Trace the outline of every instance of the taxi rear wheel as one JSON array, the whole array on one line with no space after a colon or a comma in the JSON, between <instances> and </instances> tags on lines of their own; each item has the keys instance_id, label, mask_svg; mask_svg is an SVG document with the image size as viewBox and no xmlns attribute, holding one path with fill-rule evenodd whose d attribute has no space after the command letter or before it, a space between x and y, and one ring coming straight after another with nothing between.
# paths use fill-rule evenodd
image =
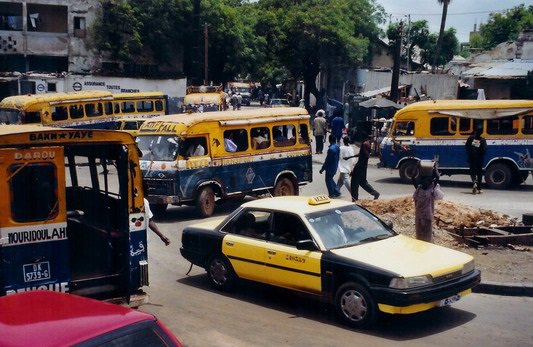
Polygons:
<instances>
[{"instance_id":1,"label":"taxi rear wheel","mask_svg":"<svg viewBox=\"0 0 533 347\"><path fill-rule=\"evenodd\" d=\"M233 286L235 282L235 275L233 270L228 260L222 255L216 255L211 258L208 263L207 270L208 276L212 286L216 289L221 290L230 290Z\"/></svg>"},{"instance_id":2,"label":"taxi rear wheel","mask_svg":"<svg viewBox=\"0 0 533 347\"><path fill-rule=\"evenodd\" d=\"M294 183L291 179L285 177L283 178L279 179L274 188L274 196L280 196L297 195L298 190L296 188Z\"/></svg>"},{"instance_id":3,"label":"taxi rear wheel","mask_svg":"<svg viewBox=\"0 0 533 347\"><path fill-rule=\"evenodd\" d=\"M196 207L198 211L202 217L207 217L211 216L214 212L215 206L215 194L212 188L208 186L205 186L199 191L198 196L196 202Z\"/></svg>"},{"instance_id":4,"label":"taxi rear wheel","mask_svg":"<svg viewBox=\"0 0 533 347\"><path fill-rule=\"evenodd\" d=\"M354 282L347 282L340 287L337 291L335 299L335 307L338 317L343 323L356 328L366 328L371 326L376 320L377 310L374 301L368 292L366 288L359 284Z\"/></svg>"}]
</instances>

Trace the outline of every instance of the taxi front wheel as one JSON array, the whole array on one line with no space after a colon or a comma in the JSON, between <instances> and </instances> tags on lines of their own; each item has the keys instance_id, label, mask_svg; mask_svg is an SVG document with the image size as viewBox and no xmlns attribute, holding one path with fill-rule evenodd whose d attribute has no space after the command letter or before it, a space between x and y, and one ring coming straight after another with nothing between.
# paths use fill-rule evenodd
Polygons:
<instances>
[{"instance_id":1,"label":"taxi front wheel","mask_svg":"<svg viewBox=\"0 0 533 347\"><path fill-rule=\"evenodd\" d=\"M212 285L215 289L228 291L233 287L235 280L235 275L230 263L223 255L214 255L208 262L207 271L209 279Z\"/></svg>"},{"instance_id":2,"label":"taxi front wheel","mask_svg":"<svg viewBox=\"0 0 533 347\"><path fill-rule=\"evenodd\" d=\"M368 328L375 322L377 313L376 305L365 287L355 282L347 282L338 288L335 298L335 307L337 315L342 322L350 326L357 328Z\"/></svg>"}]
</instances>

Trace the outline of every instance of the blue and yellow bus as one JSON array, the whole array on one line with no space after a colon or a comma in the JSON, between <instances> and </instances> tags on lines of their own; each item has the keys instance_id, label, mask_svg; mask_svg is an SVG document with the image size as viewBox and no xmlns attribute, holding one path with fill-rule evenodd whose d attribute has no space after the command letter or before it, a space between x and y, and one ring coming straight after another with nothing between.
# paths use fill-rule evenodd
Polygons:
<instances>
[{"instance_id":1,"label":"blue and yellow bus","mask_svg":"<svg viewBox=\"0 0 533 347\"><path fill-rule=\"evenodd\" d=\"M166 209L168 204L196 206L202 216L210 216L214 211L216 199L224 199L269 193L273 195L299 195L299 186L312 181L312 161L311 157L309 115L304 108L274 108L262 109L173 115L152 118L144 122L136 137L138 146L142 153L140 164L144 180L147 186L147 198L151 205L154 213L161 213Z\"/></svg>"},{"instance_id":2,"label":"blue and yellow bus","mask_svg":"<svg viewBox=\"0 0 533 347\"><path fill-rule=\"evenodd\" d=\"M410 183L412 177L417 175L417 165L420 160L434 160L438 162L439 171L444 175L461 174L470 174L465 145L467 139L478 127L483 129L483 136L487 142L487 149L483 164L485 181L490 188L503 189L515 184L519 184L525 181L533 167L533 100L439 100L414 103L401 109L395 114L389 134L381 144L381 166L399 169L399 175L404 182Z\"/></svg>"},{"instance_id":3,"label":"blue and yellow bus","mask_svg":"<svg viewBox=\"0 0 533 347\"><path fill-rule=\"evenodd\" d=\"M144 206L141 174L138 164L138 151L132 136L124 132L114 131L54 128L32 125L0 125L0 226L0 296L32 290L51 290L104 299L123 298L127 300L143 286L148 285L147 222ZM107 165L112 160L113 166Z\"/></svg>"},{"instance_id":4,"label":"blue and yellow bus","mask_svg":"<svg viewBox=\"0 0 533 347\"><path fill-rule=\"evenodd\" d=\"M111 92L95 90L91 91L60 93L53 93L11 96L4 99L0 102L0 124L39 124L49 126L94 129L115 129L117 120L124 118L152 117L167 114L167 97L159 92L148 92L111 94Z\"/></svg>"}]
</instances>

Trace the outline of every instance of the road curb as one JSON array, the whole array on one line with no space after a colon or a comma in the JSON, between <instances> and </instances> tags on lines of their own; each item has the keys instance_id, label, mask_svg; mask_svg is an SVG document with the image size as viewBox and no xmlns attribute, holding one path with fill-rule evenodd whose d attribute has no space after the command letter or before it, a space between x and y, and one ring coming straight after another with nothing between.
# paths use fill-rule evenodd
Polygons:
<instances>
[{"instance_id":1,"label":"road curb","mask_svg":"<svg viewBox=\"0 0 533 347\"><path fill-rule=\"evenodd\" d=\"M501 295L510 296L524 296L533 297L533 283L510 283L492 282L483 282L473 288L473 292L487 294Z\"/></svg>"}]
</instances>

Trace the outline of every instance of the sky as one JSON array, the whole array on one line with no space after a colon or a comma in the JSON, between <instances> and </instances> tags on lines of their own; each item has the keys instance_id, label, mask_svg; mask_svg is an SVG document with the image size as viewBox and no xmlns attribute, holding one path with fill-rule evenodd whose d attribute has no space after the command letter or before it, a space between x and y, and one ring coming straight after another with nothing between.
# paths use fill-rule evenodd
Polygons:
<instances>
[{"instance_id":1,"label":"sky","mask_svg":"<svg viewBox=\"0 0 533 347\"><path fill-rule=\"evenodd\" d=\"M445 29L452 27L456 28L458 38L460 42L468 42L469 38L469 34L474 28L474 24L479 30L479 24L488 22L489 13L510 9L520 4L533 5L533 0L451 0L448 8L448 12ZM426 19L428 22L430 32L438 33L440 28L440 23L442 12L442 7L437 0L376 0L376 2L382 5L392 21L395 22L402 20L406 22L409 14L412 21Z\"/></svg>"}]
</instances>

